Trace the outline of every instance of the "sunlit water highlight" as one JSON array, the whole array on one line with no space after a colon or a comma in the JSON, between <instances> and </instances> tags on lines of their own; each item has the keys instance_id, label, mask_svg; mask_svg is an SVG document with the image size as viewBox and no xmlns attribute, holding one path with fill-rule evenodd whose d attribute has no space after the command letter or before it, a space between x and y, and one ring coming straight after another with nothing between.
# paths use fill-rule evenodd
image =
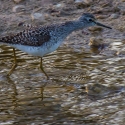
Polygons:
<instances>
[{"instance_id":1,"label":"sunlit water highlight","mask_svg":"<svg viewBox=\"0 0 125 125\"><path fill-rule=\"evenodd\" d=\"M125 62L124 64L125 57L124 55L120 56L115 55L116 52L125 46L120 41L116 41L108 48L102 53L95 53L84 41L79 41L79 44L67 43L63 44L58 50L44 57L44 66L46 71L51 79L47 82L46 78L39 68L39 59L25 54L19 51L16 51L19 63L17 68L9 78L3 76L9 71L13 63L13 59L12 48L5 46L1 46L0 53L0 118L0 125L23 124L31 125L46 124L63 124L67 125L72 124L76 125L87 124L102 124L107 123L112 124L116 123L121 124L125 121L124 117L125 111L125 106L124 91L117 93L108 94L104 90L104 99L102 93L101 97L97 98L88 96L86 92L85 87L90 84L96 83L107 86L111 85L120 86L124 86L125 77ZM100 88L102 91L103 93L103 88ZM47 85L44 87L45 83ZM117 121L114 120L117 119Z\"/></svg>"}]
</instances>

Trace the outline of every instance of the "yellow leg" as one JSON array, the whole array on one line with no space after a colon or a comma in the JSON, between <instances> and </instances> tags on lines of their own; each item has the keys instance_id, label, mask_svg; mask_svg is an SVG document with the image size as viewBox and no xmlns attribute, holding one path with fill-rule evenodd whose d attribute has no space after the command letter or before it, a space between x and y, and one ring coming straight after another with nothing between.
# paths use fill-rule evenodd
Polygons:
<instances>
[{"instance_id":1,"label":"yellow leg","mask_svg":"<svg viewBox=\"0 0 125 125\"><path fill-rule=\"evenodd\" d=\"M41 87L40 90L41 98L43 101L43 95L44 87Z\"/></svg>"},{"instance_id":2,"label":"yellow leg","mask_svg":"<svg viewBox=\"0 0 125 125\"><path fill-rule=\"evenodd\" d=\"M40 68L45 75L46 75L47 79L49 79L49 77L45 71L44 70L42 64L42 59L41 57Z\"/></svg>"},{"instance_id":3,"label":"yellow leg","mask_svg":"<svg viewBox=\"0 0 125 125\"><path fill-rule=\"evenodd\" d=\"M7 76L10 76L14 70L17 66L17 63L15 50L13 47L14 60L14 63L11 69L8 73Z\"/></svg>"}]
</instances>

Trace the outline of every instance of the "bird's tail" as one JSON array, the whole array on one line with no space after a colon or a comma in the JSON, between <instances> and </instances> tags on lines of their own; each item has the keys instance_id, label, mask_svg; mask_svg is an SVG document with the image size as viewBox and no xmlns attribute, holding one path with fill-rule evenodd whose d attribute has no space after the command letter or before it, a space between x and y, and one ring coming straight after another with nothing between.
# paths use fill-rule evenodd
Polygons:
<instances>
[{"instance_id":1,"label":"bird's tail","mask_svg":"<svg viewBox=\"0 0 125 125\"><path fill-rule=\"evenodd\" d=\"M6 44L6 42L3 36L1 39L0 37L0 46L2 44Z\"/></svg>"},{"instance_id":2,"label":"bird's tail","mask_svg":"<svg viewBox=\"0 0 125 125\"><path fill-rule=\"evenodd\" d=\"M7 36L0 38L0 45L6 45L11 43L12 39L12 37L10 36Z\"/></svg>"},{"instance_id":3,"label":"bird's tail","mask_svg":"<svg viewBox=\"0 0 125 125\"><path fill-rule=\"evenodd\" d=\"M0 45L3 45L4 43L4 42L0 37Z\"/></svg>"}]
</instances>

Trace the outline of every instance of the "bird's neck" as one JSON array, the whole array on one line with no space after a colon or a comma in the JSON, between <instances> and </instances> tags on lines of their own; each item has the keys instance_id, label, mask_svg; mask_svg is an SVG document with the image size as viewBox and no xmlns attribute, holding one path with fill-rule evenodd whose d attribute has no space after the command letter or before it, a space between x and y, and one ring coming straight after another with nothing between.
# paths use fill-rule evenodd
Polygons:
<instances>
[{"instance_id":1,"label":"bird's neck","mask_svg":"<svg viewBox=\"0 0 125 125\"><path fill-rule=\"evenodd\" d=\"M84 26L82 26L83 24L82 25L80 21L67 21L67 22L59 24L52 25L53 30L54 29L51 33L51 37L52 35L51 40L55 41L55 39L56 37L56 41L60 42L59 41L61 42L59 43L62 43L66 37L74 31L84 28Z\"/></svg>"},{"instance_id":2,"label":"bird's neck","mask_svg":"<svg viewBox=\"0 0 125 125\"><path fill-rule=\"evenodd\" d=\"M64 29L66 29L68 33L70 33L74 31L78 31L77 30L85 28L86 26L79 21L68 21L64 23Z\"/></svg>"}]
</instances>

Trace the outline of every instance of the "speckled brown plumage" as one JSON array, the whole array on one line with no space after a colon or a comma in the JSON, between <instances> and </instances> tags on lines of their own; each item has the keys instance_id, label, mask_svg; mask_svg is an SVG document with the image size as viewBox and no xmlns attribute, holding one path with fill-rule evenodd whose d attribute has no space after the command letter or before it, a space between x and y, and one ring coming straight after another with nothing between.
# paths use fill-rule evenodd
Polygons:
<instances>
[{"instance_id":1,"label":"speckled brown plumage","mask_svg":"<svg viewBox=\"0 0 125 125\"><path fill-rule=\"evenodd\" d=\"M49 31L45 30L45 28L40 29L38 28L34 28L30 29L27 29L22 32L18 33L15 35L3 37L0 39L0 42L11 44L18 44L22 45L35 46L40 46L44 43L48 41L49 41L50 38Z\"/></svg>"}]
</instances>

